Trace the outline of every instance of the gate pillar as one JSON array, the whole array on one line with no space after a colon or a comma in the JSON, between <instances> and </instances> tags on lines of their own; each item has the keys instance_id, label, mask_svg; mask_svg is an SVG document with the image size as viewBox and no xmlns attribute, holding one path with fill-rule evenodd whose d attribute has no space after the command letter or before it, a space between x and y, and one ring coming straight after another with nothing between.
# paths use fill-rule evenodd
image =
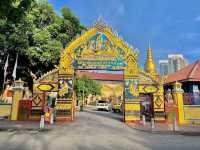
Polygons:
<instances>
[{"instance_id":1,"label":"gate pillar","mask_svg":"<svg viewBox=\"0 0 200 150\"><path fill-rule=\"evenodd\" d=\"M165 112L164 103L164 92L163 85L161 84L159 85L158 86L158 90L157 92L153 94L153 105L154 111L153 109L154 113L154 118L156 122L164 122L166 121L165 116L166 116Z\"/></svg>"},{"instance_id":2,"label":"gate pillar","mask_svg":"<svg viewBox=\"0 0 200 150\"><path fill-rule=\"evenodd\" d=\"M178 123L181 124L185 124L186 122L184 118L184 113L185 115L184 111L184 107L182 106L184 106L183 99L183 94L184 90L183 92L181 85L182 87L182 84L178 82L175 82L173 86L173 90L172 92L175 103L177 106L177 111Z\"/></svg>"},{"instance_id":3,"label":"gate pillar","mask_svg":"<svg viewBox=\"0 0 200 150\"><path fill-rule=\"evenodd\" d=\"M135 78L131 78L125 79L125 95L124 93L125 98L125 102L124 107L125 107L124 114L124 119L125 123L129 123L133 122L136 123L140 121L140 109L139 92L139 80L136 76Z\"/></svg>"},{"instance_id":4,"label":"gate pillar","mask_svg":"<svg viewBox=\"0 0 200 150\"><path fill-rule=\"evenodd\" d=\"M74 104L73 100L74 95L73 88L73 74L59 74L58 77L58 95L56 105L56 121L72 121L74 117Z\"/></svg>"},{"instance_id":5,"label":"gate pillar","mask_svg":"<svg viewBox=\"0 0 200 150\"><path fill-rule=\"evenodd\" d=\"M14 121L18 120L19 103L19 102L23 97L23 89L24 91L23 85L23 81L19 80L15 82L15 86L13 88L13 98L11 112L11 120Z\"/></svg>"}]
</instances>

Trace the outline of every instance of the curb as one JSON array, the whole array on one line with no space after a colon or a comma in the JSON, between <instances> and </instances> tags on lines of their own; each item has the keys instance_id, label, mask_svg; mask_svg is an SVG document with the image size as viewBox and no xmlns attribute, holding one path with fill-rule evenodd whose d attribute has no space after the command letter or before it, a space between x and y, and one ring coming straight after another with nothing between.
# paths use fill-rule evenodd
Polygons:
<instances>
[{"instance_id":1,"label":"curb","mask_svg":"<svg viewBox=\"0 0 200 150\"><path fill-rule=\"evenodd\" d=\"M9 132L20 131L18 132L23 131L31 131L46 132L52 130L53 128L46 126L45 128L41 129L38 127L34 127L28 126L24 127L14 126L1 126L0 128L0 132L5 132L3 131Z\"/></svg>"},{"instance_id":2,"label":"curb","mask_svg":"<svg viewBox=\"0 0 200 150\"><path fill-rule=\"evenodd\" d=\"M19 128L13 127L11 128L0 128L0 132L15 132L15 131L19 132L24 131L22 132L26 131L30 132L34 131L41 132L47 132L51 130L52 129L46 128L42 129L36 128Z\"/></svg>"},{"instance_id":3,"label":"curb","mask_svg":"<svg viewBox=\"0 0 200 150\"><path fill-rule=\"evenodd\" d=\"M143 132L155 134L171 135L176 135L191 136L200 136L200 131L196 132L192 131L161 131L157 130L157 131L150 129L143 129L131 126L128 125L130 128Z\"/></svg>"}]
</instances>

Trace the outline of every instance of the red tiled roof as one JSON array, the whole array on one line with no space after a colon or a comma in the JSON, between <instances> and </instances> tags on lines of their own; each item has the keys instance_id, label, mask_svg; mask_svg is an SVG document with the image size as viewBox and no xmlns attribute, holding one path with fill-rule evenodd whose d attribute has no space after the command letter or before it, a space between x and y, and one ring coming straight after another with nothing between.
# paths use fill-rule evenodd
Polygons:
<instances>
[{"instance_id":1,"label":"red tiled roof","mask_svg":"<svg viewBox=\"0 0 200 150\"><path fill-rule=\"evenodd\" d=\"M197 61L192 64L191 64L187 66L172 74L168 75L166 80L165 83L165 84L170 83L172 83L178 81L200 81L200 60L197 60Z\"/></svg>"},{"instance_id":2,"label":"red tiled roof","mask_svg":"<svg viewBox=\"0 0 200 150\"><path fill-rule=\"evenodd\" d=\"M77 73L79 77L86 76L91 79L98 80L115 81L123 81L123 74L118 74L104 73L89 72L87 71L78 71Z\"/></svg>"}]
</instances>

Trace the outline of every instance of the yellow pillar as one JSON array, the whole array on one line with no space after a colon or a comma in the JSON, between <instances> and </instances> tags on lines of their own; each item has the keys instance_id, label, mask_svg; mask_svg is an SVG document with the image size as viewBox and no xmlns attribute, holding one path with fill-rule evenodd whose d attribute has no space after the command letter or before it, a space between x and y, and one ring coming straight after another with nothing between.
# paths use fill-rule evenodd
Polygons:
<instances>
[{"instance_id":1,"label":"yellow pillar","mask_svg":"<svg viewBox=\"0 0 200 150\"><path fill-rule=\"evenodd\" d=\"M125 97L124 106L124 121L127 123L133 122L134 123L139 123L140 119L140 108L139 91L139 79L136 77L132 79L125 79L125 92L124 99Z\"/></svg>"},{"instance_id":2,"label":"yellow pillar","mask_svg":"<svg viewBox=\"0 0 200 150\"><path fill-rule=\"evenodd\" d=\"M12 121L16 121L18 118L18 112L19 104L19 100L21 100L23 96L23 81L20 80L15 82L15 86L13 88L13 99L12 104L11 115L11 119Z\"/></svg>"},{"instance_id":3,"label":"yellow pillar","mask_svg":"<svg viewBox=\"0 0 200 150\"><path fill-rule=\"evenodd\" d=\"M180 124L184 124L185 123L184 116L184 109L183 104L184 106L183 101L183 90L181 88L182 84L178 82L175 82L173 86L173 90L172 92L175 102L175 103L177 106L178 123Z\"/></svg>"},{"instance_id":4,"label":"yellow pillar","mask_svg":"<svg viewBox=\"0 0 200 150\"><path fill-rule=\"evenodd\" d=\"M127 123L133 122L134 123L139 123L140 119L140 103L137 99L137 101L134 102L134 101L125 102L125 110L124 121Z\"/></svg>"},{"instance_id":5,"label":"yellow pillar","mask_svg":"<svg viewBox=\"0 0 200 150\"><path fill-rule=\"evenodd\" d=\"M154 118L156 122L165 122L165 116L164 101L164 90L162 82L159 86L158 84L158 90L157 92L153 94L153 98L154 114Z\"/></svg>"}]
</instances>

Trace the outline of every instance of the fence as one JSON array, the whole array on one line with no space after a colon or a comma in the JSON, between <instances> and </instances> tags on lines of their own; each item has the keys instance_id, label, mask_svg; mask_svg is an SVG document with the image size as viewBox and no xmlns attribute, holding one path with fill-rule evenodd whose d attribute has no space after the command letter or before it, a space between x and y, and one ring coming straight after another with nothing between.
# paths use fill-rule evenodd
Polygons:
<instances>
[{"instance_id":1,"label":"fence","mask_svg":"<svg viewBox=\"0 0 200 150\"><path fill-rule=\"evenodd\" d=\"M183 93L183 104L186 105L200 105L200 94L198 93Z\"/></svg>"},{"instance_id":2,"label":"fence","mask_svg":"<svg viewBox=\"0 0 200 150\"><path fill-rule=\"evenodd\" d=\"M183 105L184 103L183 108L184 113L183 116L184 114L184 119L191 122L192 123L199 122L200 120L200 94L198 93L183 93Z\"/></svg>"},{"instance_id":3,"label":"fence","mask_svg":"<svg viewBox=\"0 0 200 150\"><path fill-rule=\"evenodd\" d=\"M0 104L0 117L10 118L11 112L11 107L12 105L11 104L1 103Z\"/></svg>"}]
</instances>

